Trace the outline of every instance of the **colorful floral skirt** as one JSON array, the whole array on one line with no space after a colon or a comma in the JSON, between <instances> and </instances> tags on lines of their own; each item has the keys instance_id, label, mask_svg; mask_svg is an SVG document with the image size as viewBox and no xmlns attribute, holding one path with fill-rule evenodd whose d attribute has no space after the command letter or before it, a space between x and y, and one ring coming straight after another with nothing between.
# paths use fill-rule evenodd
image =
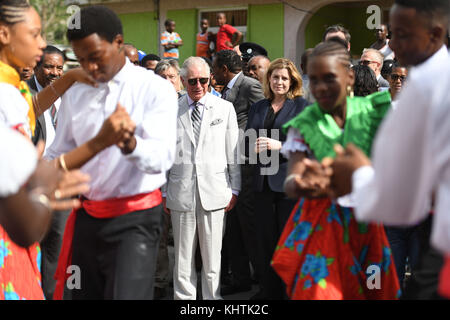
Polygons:
<instances>
[{"instance_id":1,"label":"colorful floral skirt","mask_svg":"<svg viewBox=\"0 0 450 320\"><path fill-rule=\"evenodd\" d=\"M292 299L309 300L319 300L394 299L398 299L400 292L400 288L389 244L382 225L357 223L350 208L342 207L328 199L302 199L295 206L279 240L272 262L272 266L281 278L285 282L288 296Z\"/></svg>"},{"instance_id":2,"label":"colorful floral skirt","mask_svg":"<svg viewBox=\"0 0 450 320\"><path fill-rule=\"evenodd\" d=\"M35 244L26 249L19 246L12 241L4 229L0 225L0 300L44 300L44 295L41 286L41 277L40 272L41 254L39 245Z\"/></svg>"}]
</instances>

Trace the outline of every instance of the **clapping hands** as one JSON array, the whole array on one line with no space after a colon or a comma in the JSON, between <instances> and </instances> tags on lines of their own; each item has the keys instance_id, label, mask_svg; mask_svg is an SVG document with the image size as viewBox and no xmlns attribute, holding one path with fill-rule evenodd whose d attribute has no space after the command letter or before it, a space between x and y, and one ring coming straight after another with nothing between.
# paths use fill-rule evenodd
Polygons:
<instances>
[{"instance_id":1,"label":"clapping hands","mask_svg":"<svg viewBox=\"0 0 450 320\"><path fill-rule=\"evenodd\" d=\"M330 176L328 172L330 169L315 160L304 158L302 161L302 171L303 172L291 175L285 180L285 192L289 197L294 198L304 197L311 198L316 198L325 197L329 194Z\"/></svg>"},{"instance_id":2,"label":"clapping hands","mask_svg":"<svg viewBox=\"0 0 450 320\"><path fill-rule=\"evenodd\" d=\"M124 107L119 103L118 103L115 111L105 121L96 137L100 144L105 148L115 145L120 149L123 154L129 154L136 148L136 140L134 136L136 125Z\"/></svg>"},{"instance_id":3,"label":"clapping hands","mask_svg":"<svg viewBox=\"0 0 450 320\"><path fill-rule=\"evenodd\" d=\"M337 198L352 192L352 176L354 171L363 166L371 165L369 158L358 148L352 144L348 144L345 150L341 145L335 145L336 159L324 158L320 164L318 161L305 158L302 158L299 172L290 175L285 182L285 192L288 196L293 198L304 197L312 198L325 197Z\"/></svg>"}]
</instances>

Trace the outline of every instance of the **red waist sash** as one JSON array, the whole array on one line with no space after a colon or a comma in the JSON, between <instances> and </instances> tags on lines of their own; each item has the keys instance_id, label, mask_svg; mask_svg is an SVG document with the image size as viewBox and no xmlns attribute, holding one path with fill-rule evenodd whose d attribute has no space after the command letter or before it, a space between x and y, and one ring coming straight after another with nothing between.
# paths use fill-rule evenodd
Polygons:
<instances>
[{"instance_id":1,"label":"red waist sash","mask_svg":"<svg viewBox=\"0 0 450 320\"><path fill-rule=\"evenodd\" d=\"M445 261L440 273L439 288L438 290L440 295L447 299L450 299L450 255L448 255L444 257Z\"/></svg>"},{"instance_id":2,"label":"red waist sash","mask_svg":"<svg viewBox=\"0 0 450 320\"><path fill-rule=\"evenodd\" d=\"M89 215L99 219L112 218L136 211L143 210L155 207L161 203L162 199L160 190L158 189L150 193L134 195L129 197L108 199L107 200L97 201L82 199L82 206ZM59 257L57 269L55 274L55 278L57 281L53 298L56 300L62 300L63 296L65 283L69 276L66 271L71 264L72 252L72 243L74 232L77 210L72 210L68 218L65 229L61 250Z\"/></svg>"}]
</instances>

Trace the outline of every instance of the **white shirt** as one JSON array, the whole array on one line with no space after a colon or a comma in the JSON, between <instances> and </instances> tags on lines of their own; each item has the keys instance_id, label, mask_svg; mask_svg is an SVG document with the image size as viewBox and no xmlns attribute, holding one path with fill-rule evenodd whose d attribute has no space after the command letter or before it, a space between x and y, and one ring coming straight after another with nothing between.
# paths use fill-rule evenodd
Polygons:
<instances>
[{"instance_id":1,"label":"white shirt","mask_svg":"<svg viewBox=\"0 0 450 320\"><path fill-rule=\"evenodd\" d=\"M0 175L1 179L0 186L0 197L6 197L15 194L25 183L36 168L37 160L37 152L31 141L17 132L1 124L0 125L0 150L4 151L0 157Z\"/></svg>"},{"instance_id":2,"label":"white shirt","mask_svg":"<svg viewBox=\"0 0 450 320\"><path fill-rule=\"evenodd\" d=\"M0 83L0 124L6 125L8 127L17 129L22 128L25 134L27 134L31 139L31 132L29 124L28 117L29 106L28 104L17 88L12 85L5 83Z\"/></svg>"},{"instance_id":3,"label":"white shirt","mask_svg":"<svg viewBox=\"0 0 450 320\"><path fill-rule=\"evenodd\" d=\"M389 46L389 39L387 39L386 42L385 46L378 50L384 55L384 60L393 60L395 58L395 54L391 48Z\"/></svg>"},{"instance_id":4,"label":"white shirt","mask_svg":"<svg viewBox=\"0 0 450 320\"><path fill-rule=\"evenodd\" d=\"M199 109L200 115L200 119L203 119L203 114L205 106L206 98L207 94L209 94L210 93L206 93L198 102L198 104L197 108ZM194 101L187 95L188 102L189 106L189 113L190 117L192 117L192 113L194 109Z\"/></svg>"},{"instance_id":5,"label":"white shirt","mask_svg":"<svg viewBox=\"0 0 450 320\"><path fill-rule=\"evenodd\" d=\"M373 145L372 158L373 167L362 167L353 173L353 191L356 203L355 217L360 220L382 222L388 225L408 225L415 224L427 217L429 200L434 189L437 193L432 234L432 244L444 252L450 252L450 106L450 58L447 50L444 46L425 62L411 70L408 76L408 81L398 97L395 112L390 111L379 129Z\"/></svg>"},{"instance_id":6,"label":"white shirt","mask_svg":"<svg viewBox=\"0 0 450 320\"><path fill-rule=\"evenodd\" d=\"M52 123L51 110L51 108L50 108L45 111L44 110L44 115L46 130L46 132L45 151L49 148L53 141L55 136L55 129ZM38 81L35 76L33 76L38 92L40 92L43 88ZM58 98L54 103L54 104L57 111L58 113L60 105L61 101L61 98Z\"/></svg>"},{"instance_id":7,"label":"white shirt","mask_svg":"<svg viewBox=\"0 0 450 320\"><path fill-rule=\"evenodd\" d=\"M46 153L46 157L55 158L83 144L95 136L99 131L104 121L115 111L118 101L125 108L136 125L135 135L137 142L136 148L131 154L124 156L117 146L112 146L102 151L82 167L82 171L91 176L91 189L84 195L90 200L101 200L129 196L153 191L163 185L166 181L165 172L170 169L174 161L176 145L176 122L178 109L177 94L170 82L141 67L135 66L127 58L124 67L107 83L99 83L99 87L95 88L84 84L76 83L63 95L59 113L55 140Z\"/></svg>"}]
</instances>

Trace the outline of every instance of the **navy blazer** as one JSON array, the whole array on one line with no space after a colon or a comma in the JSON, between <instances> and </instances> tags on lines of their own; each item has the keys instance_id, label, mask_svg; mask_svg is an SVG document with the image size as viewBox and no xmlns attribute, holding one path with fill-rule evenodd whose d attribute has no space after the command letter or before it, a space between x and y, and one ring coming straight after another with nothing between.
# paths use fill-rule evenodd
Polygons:
<instances>
[{"instance_id":1,"label":"navy blazer","mask_svg":"<svg viewBox=\"0 0 450 320\"><path fill-rule=\"evenodd\" d=\"M264 177L261 173L261 168L271 168L270 171L274 170L274 174L267 175L268 180L268 184L271 190L277 192L284 192L283 186L287 171L287 160L281 154L279 150L275 151L272 150L270 159L278 158L278 166L275 162L272 169L271 163L265 164L261 164L259 157L257 157L257 163L254 172L253 186L255 191L261 192L263 189L264 181ZM279 133L279 139L283 144L286 140L286 134L283 133L281 129L284 124L299 114L310 103L302 97L299 97L293 100L287 99L284 104L283 107L279 110L273 125L272 130L277 129ZM252 105L248 117L246 131L249 129L255 129L259 138L261 128L264 129L264 121L271 104L270 100L264 99ZM245 143L245 149L246 155L254 159L255 159L254 148L254 141L250 142L248 136L246 136Z\"/></svg>"}]
</instances>

